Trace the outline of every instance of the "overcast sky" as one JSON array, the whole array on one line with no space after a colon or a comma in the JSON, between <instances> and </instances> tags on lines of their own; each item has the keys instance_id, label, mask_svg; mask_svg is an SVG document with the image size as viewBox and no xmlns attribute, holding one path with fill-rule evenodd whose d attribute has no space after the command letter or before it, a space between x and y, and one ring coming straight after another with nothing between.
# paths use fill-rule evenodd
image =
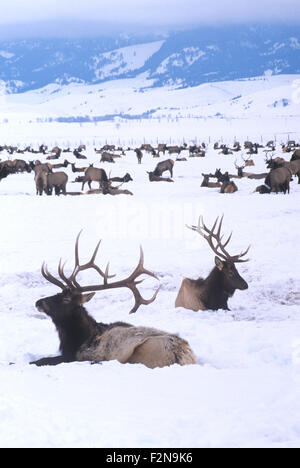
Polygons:
<instances>
[{"instance_id":1,"label":"overcast sky","mask_svg":"<svg viewBox=\"0 0 300 468\"><path fill-rule=\"evenodd\" d=\"M10 32L10 36L15 33L19 36L32 34L32 27L28 28L28 24L36 23L36 31L43 32L47 35L51 34L54 36L62 34L62 25L75 36L78 32L81 36L85 27L88 31L87 23L91 23L90 33L94 34L98 24L99 32L115 27L119 29L134 28L150 30L189 27L201 24L212 24L236 22L259 22L263 21L272 22L278 21L293 22L300 21L300 0L175 0L38 0L1 0L0 30L2 35ZM55 24L59 25L56 31ZM85 25L81 29L80 24Z\"/></svg>"}]
</instances>

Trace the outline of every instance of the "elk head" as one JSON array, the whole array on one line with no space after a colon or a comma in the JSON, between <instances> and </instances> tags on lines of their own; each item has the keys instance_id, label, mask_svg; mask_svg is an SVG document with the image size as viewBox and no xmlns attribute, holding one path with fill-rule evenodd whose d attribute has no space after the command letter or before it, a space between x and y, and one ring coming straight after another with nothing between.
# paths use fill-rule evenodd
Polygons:
<instances>
[{"instance_id":1,"label":"elk head","mask_svg":"<svg viewBox=\"0 0 300 468\"><path fill-rule=\"evenodd\" d=\"M209 230L204 223L202 215L199 219L198 226L186 226L190 229L199 233L208 243L213 252L216 254L215 263L217 270L222 273L222 285L230 297L236 289L244 290L248 288L248 284L239 274L235 265L237 263L247 262L249 260L243 258L248 253L250 246L243 252L237 255L231 255L227 252L226 248L230 241L232 236L232 232L226 241L227 242L222 242L223 235L221 235L221 232L223 220L223 216L222 216L218 225L219 217L215 220L213 227Z\"/></svg>"},{"instance_id":2,"label":"elk head","mask_svg":"<svg viewBox=\"0 0 300 468\"><path fill-rule=\"evenodd\" d=\"M239 166L237 165L237 161L236 159L234 164L236 169L237 169L238 175L239 177L243 177L243 171L245 167L245 165L241 166Z\"/></svg>"},{"instance_id":3,"label":"elk head","mask_svg":"<svg viewBox=\"0 0 300 468\"><path fill-rule=\"evenodd\" d=\"M48 297L37 301L36 306L38 310L45 313L51 317L55 324L68 320L70 314L76 313L76 308L80 308L85 303L92 299L95 293L98 291L121 288L127 288L131 290L135 300L135 304L129 313L135 313L141 305L147 305L153 302L156 298L160 288L158 288L152 298L148 300L144 299L138 289L138 285L143 281L138 277L145 275L158 279L156 275L144 268L144 256L142 248L140 250L140 257L138 265L132 273L125 279L113 282L108 281L117 275L109 275L109 262L104 272L95 262L95 260L100 246L101 240L97 245L91 258L86 264L81 265L79 258L79 242L80 232L76 239L75 248L75 266L71 275L67 276L64 270L64 266L60 260L58 268L58 274L59 278L57 278L50 273L44 262L42 266L41 272L45 279L49 282L59 287L63 291L54 296ZM80 285L77 279L78 273L91 269L95 270L101 278L103 284L96 284L84 286Z\"/></svg>"}]
</instances>

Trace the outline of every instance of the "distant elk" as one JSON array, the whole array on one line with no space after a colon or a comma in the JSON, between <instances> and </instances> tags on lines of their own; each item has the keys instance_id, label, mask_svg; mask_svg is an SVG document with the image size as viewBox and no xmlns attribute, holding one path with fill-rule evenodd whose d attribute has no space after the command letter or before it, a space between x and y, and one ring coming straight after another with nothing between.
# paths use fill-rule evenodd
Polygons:
<instances>
[{"instance_id":1,"label":"distant elk","mask_svg":"<svg viewBox=\"0 0 300 468\"><path fill-rule=\"evenodd\" d=\"M153 154L154 151L155 153L155 151L151 144L142 144L140 148L140 150L144 150Z\"/></svg>"},{"instance_id":2,"label":"distant elk","mask_svg":"<svg viewBox=\"0 0 300 468\"><path fill-rule=\"evenodd\" d=\"M42 196L45 192L47 195L48 191L48 183L47 178L48 174L52 172L52 169L50 164L43 164L39 164L35 163L37 164L32 164L33 166L33 170L35 174L34 181L35 179L36 190L36 194Z\"/></svg>"},{"instance_id":3,"label":"distant elk","mask_svg":"<svg viewBox=\"0 0 300 468\"><path fill-rule=\"evenodd\" d=\"M86 171L87 167L85 167L79 168L75 166L75 163L71 163L72 172L75 173L81 172L79 173L81 173Z\"/></svg>"},{"instance_id":4,"label":"distant elk","mask_svg":"<svg viewBox=\"0 0 300 468\"><path fill-rule=\"evenodd\" d=\"M22 172L20 173L26 172L30 173L31 172L31 168L29 164L23 160L19 159L15 159L13 162L13 167L15 172L17 173Z\"/></svg>"},{"instance_id":5,"label":"distant elk","mask_svg":"<svg viewBox=\"0 0 300 468\"><path fill-rule=\"evenodd\" d=\"M201 186L201 187L216 188L220 188L222 184L219 182L209 182L210 176L210 174L202 174L203 178L203 180Z\"/></svg>"},{"instance_id":6,"label":"distant elk","mask_svg":"<svg viewBox=\"0 0 300 468\"><path fill-rule=\"evenodd\" d=\"M102 152L100 162L102 162L115 163L114 156L107 152Z\"/></svg>"},{"instance_id":7,"label":"distant elk","mask_svg":"<svg viewBox=\"0 0 300 468\"><path fill-rule=\"evenodd\" d=\"M224 181L221 187L220 192L220 193L225 194L223 193L230 194L231 194L239 190L235 182L228 180L229 181Z\"/></svg>"},{"instance_id":8,"label":"distant elk","mask_svg":"<svg viewBox=\"0 0 300 468\"><path fill-rule=\"evenodd\" d=\"M68 181L68 177L66 173L62 172L57 172L53 173L49 173L47 176L47 193L48 195L52 195L54 188L55 195L59 196L61 193L66 196L66 186Z\"/></svg>"},{"instance_id":9,"label":"distant elk","mask_svg":"<svg viewBox=\"0 0 300 468\"><path fill-rule=\"evenodd\" d=\"M126 173L125 176L121 177L115 177L111 178L110 176L109 181L111 182L116 182L127 183L131 181L133 181L133 180L130 174L128 173Z\"/></svg>"},{"instance_id":10,"label":"distant elk","mask_svg":"<svg viewBox=\"0 0 300 468\"><path fill-rule=\"evenodd\" d=\"M279 167L279 168L271 170L267 176L265 180L265 184L270 190L270 192L276 192L274 193L282 192L286 195L286 192L290 193L290 182L292 178L292 174L291 170L287 167Z\"/></svg>"},{"instance_id":11,"label":"distant elk","mask_svg":"<svg viewBox=\"0 0 300 468\"><path fill-rule=\"evenodd\" d=\"M104 169L100 169L92 167L89 167L85 172L82 185L82 190L84 190L84 187L87 182L90 190L92 188L90 184L94 181L99 183L99 189L103 189L104 193L108 190L109 186L109 180L106 173Z\"/></svg>"},{"instance_id":12,"label":"distant elk","mask_svg":"<svg viewBox=\"0 0 300 468\"><path fill-rule=\"evenodd\" d=\"M300 184L300 159L295 159L292 161L286 161L282 158L278 158L272 159L266 160L267 166L271 169L276 169L285 167L286 168L290 170L292 175L296 175L298 178L298 184Z\"/></svg>"},{"instance_id":13,"label":"distant elk","mask_svg":"<svg viewBox=\"0 0 300 468\"><path fill-rule=\"evenodd\" d=\"M167 147L167 149L170 155L173 154L180 154L182 150L183 150L187 149L183 146L171 146Z\"/></svg>"},{"instance_id":14,"label":"distant elk","mask_svg":"<svg viewBox=\"0 0 300 468\"><path fill-rule=\"evenodd\" d=\"M291 157L290 161L293 161L300 160L300 149L298 149L294 151Z\"/></svg>"},{"instance_id":15,"label":"distant elk","mask_svg":"<svg viewBox=\"0 0 300 468\"><path fill-rule=\"evenodd\" d=\"M245 290L248 288L248 284L239 274L235 266L236 263L249 261L243 258L248 253L250 246L243 253L233 256L228 253L226 247L232 238L232 232L227 240L223 242L221 232L223 220L223 215L218 225L219 218L216 219L212 229L207 228L203 220L203 216L199 218L198 226L194 226L188 227L205 238L213 252L216 254L215 261L215 267L206 279L200 278L196 280L185 278L182 283L175 304L176 307L183 307L194 311L205 310L216 310L221 309L228 310L228 300L234 293L236 289Z\"/></svg>"},{"instance_id":16,"label":"distant elk","mask_svg":"<svg viewBox=\"0 0 300 468\"><path fill-rule=\"evenodd\" d=\"M73 155L78 159L87 159L87 156L86 156L80 153L82 152L77 149L76 149L73 151Z\"/></svg>"},{"instance_id":17,"label":"distant elk","mask_svg":"<svg viewBox=\"0 0 300 468\"><path fill-rule=\"evenodd\" d=\"M13 169L9 165L5 164L5 161L0 163L0 181L5 178L9 175L13 173Z\"/></svg>"},{"instance_id":18,"label":"distant elk","mask_svg":"<svg viewBox=\"0 0 300 468\"><path fill-rule=\"evenodd\" d=\"M167 159L167 160L159 162L155 168L154 171L149 173L159 177L165 172L168 171L170 172L170 177L173 177L173 174L174 160L170 159Z\"/></svg>"},{"instance_id":19,"label":"distant elk","mask_svg":"<svg viewBox=\"0 0 300 468\"><path fill-rule=\"evenodd\" d=\"M153 172L148 172L147 170L147 172L149 176L149 181L152 182L158 182L162 181L167 182L174 182L173 179L172 179L168 177L163 177L155 175Z\"/></svg>"},{"instance_id":20,"label":"distant elk","mask_svg":"<svg viewBox=\"0 0 300 468\"><path fill-rule=\"evenodd\" d=\"M43 263L41 271L45 279L59 288L63 291L54 296L43 298L36 302L37 309L51 318L58 332L60 343L60 355L55 357L46 357L30 363L39 366L55 365L77 361L89 361L94 363L113 360L117 360L121 363L142 364L150 368L169 366L173 364L196 364L196 358L188 343L177 335L151 328L136 326L122 322L108 324L96 322L88 313L82 305L92 299L96 292L124 288L129 289L133 294L135 303L130 313L136 312L141 305L149 305L156 299L159 289L157 289L152 298L148 300L144 299L137 286L141 283L140 276L146 275L157 279L156 275L144 268L144 256L141 248L139 263L133 272L125 279L113 282L108 281L116 275L109 275L109 266L103 271L95 262L100 243L99 242L89 262L84 265L80 265L78 243L80 237L78 235L75 247L75 266L71 275L67 276L64 270L64 266L60 261L58 269L59 278L54 277ZM77 276L81 272L94 269L101 278L100 284L81 286L78 282Z\"/></svg>"},{"instance_id":21,"label":"distant elk","mask_svg":"<svg viewBox=\"0 0 300 468\"><path fill-rule=\"evenodd\" d=\"M141 150L142 149L137 148L133 151L135 151L138 161L138 164L141 164L143 156L143 154Z\"/></svg>"},{"instance_id":22,"label":"distant elk","mask_svg":"<svg viewBox=\"0 0 300 468\"><path fill-rule=\"evenodd\" d=\"M162 143L158 144L157 151L158 155L161 151L165 156L166 149L167 151L167 145L165 144L160 144Z\"/></svg>"}]
</instances>

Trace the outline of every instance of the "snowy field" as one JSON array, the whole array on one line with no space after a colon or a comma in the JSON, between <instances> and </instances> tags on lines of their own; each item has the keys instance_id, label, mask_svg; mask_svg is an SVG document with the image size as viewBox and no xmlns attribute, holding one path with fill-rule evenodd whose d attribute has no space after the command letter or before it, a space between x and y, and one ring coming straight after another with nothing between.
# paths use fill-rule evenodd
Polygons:
<instances>
[{"instance_id":1,"label":"snowy field","mask_svg":"<svg viewBox=\"0 0 300 468\"><path fill-rule=\"evenodd\" d=\"M174 183L149 183L146 171L154 168L158 160L146 153L140 166L133 152L129 152L114 164L103 166L112 176L122 176L128 171L134 180L125 186L134 196L88 196L36 197L33 174L10 176L0 182L0 216L1 220L0 261L0 447L300 447L300 253L299 244L300 186L293 180L290 195L260 195L252 191L262 181L236 180L239 191L232 195L221 195L217 189L200 188L203 172L214 172L217 167L235 173L234 162L237 155L222 156L210 144L206 158L192 158L174 165ZM125 365L112 361L97 365L76 363L40 368L27 365L30 361L58 353L58 338L52 321L35 309L35 302L42 297L58 293L57 287L46 282L39 271L44 259L52 272L56 272L60 257L68 261L69 269L73 266L75 237L82 228L80 251L83 260L88 258L98 240L103 239L97 261L103 267L110 259L110 271L120 278L127 276L138 263L140 243L144 250L146 267L158 275L162 287L155 302L149 306L142 306L135 315L127 315L132 305L132 294L122 291L97 293L86 309L99 321L108 322L120 320L177 333L189 342L197 357L196 365L151 370L141 365ZM224 233L234 232L228 249L231 254L238 254L250 244L249 262L238 265L238 270L250 287L245 291L237 291L229 301L230 311L195 312L173 307L183 277L207 276L214 265L214 255L202 238L188 230L184 225L196 223L201 213L209 226L217 216L224 214ZM46 142L47 124L41 124L44 140L28 124L19 136L19 142L37 141ZM74 143L84 137L84 126L80 134L56 124L57 134L65 128L64 141ZM264 154L261 149L250 172L265 172ZM142 287L145 297L151 297L158 283L148 278ZM85 150L90 162L100 162L92 145ZM68 190L80 191L80 185L70 183L76 176L69 170ZM47 140L53 143L55 123ZM89 282L92 276L87 273L83 281ZM36 155L20 155L31 160ZM137 127L138 139L144 135ZM76 160L77 167L86 163ZM252 127L253 133L263 130ZM9 126L12 137L14 127Z\"/></svg>"}]
</instances>

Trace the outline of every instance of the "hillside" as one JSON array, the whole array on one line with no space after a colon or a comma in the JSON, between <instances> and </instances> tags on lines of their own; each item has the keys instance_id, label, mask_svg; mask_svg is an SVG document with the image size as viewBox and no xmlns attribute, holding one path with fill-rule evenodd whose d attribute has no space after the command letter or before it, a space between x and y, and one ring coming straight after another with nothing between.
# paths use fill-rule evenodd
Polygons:
<instances>
[{"instance_id":1,"label":"hillside","mask_svg":"<svg viewBox=\"0 0 300 468\"><path fill-rule=\"evenodd\" d=\"M196 86L205 82L214 82L260 76L266 72L270 74L293 74L300 73L300 38L299 27L279 25L243 26L203 27L190 31L171 33L166 37L153 34L149 36L121 36L113 37L101 36L96 39L57 39L0 41L0 79L2 83L2 90L6 92L22 92L43 87L51 83L66 84L72 82L89 84L100 83L109 79L132 78L146 72L149 81L147 85L153 87L170 85L178 87Z\"/></svg>"}]
</instances>

